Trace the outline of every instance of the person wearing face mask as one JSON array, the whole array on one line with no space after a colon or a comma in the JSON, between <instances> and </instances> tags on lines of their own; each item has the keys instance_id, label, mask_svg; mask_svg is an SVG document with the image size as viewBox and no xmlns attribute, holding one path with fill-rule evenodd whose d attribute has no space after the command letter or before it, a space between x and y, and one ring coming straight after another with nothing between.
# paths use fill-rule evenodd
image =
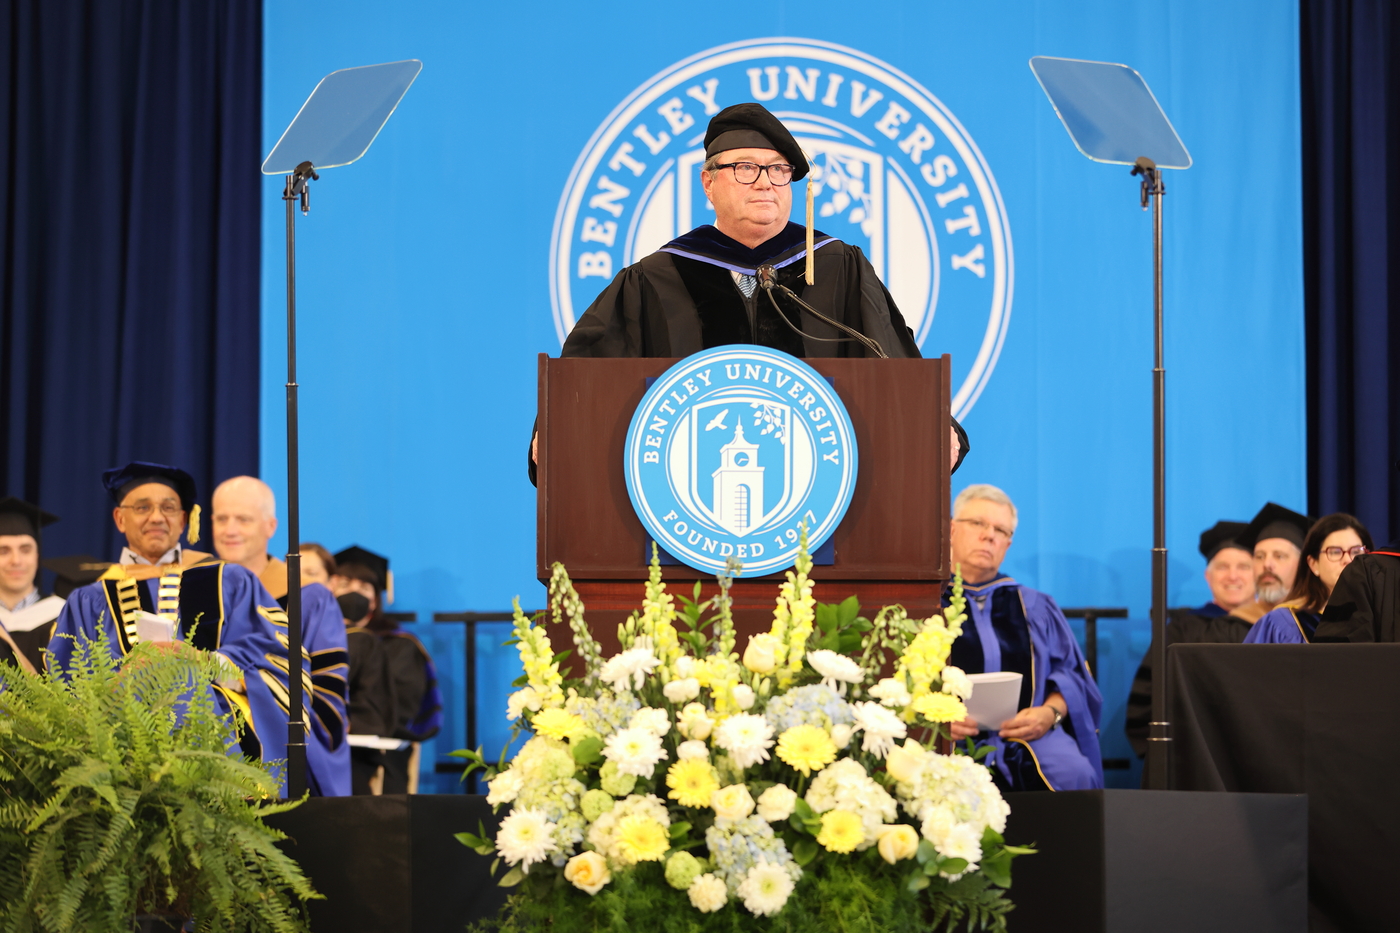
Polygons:
<instances>
[{"instance_id":1,"label":"person wearing face mask","mask_svg":"<svg viewBox=\"0 0 1400 933\"><path fill-rule=\"evenodd\" d=\"M1311 528L1303 544L1294 582L1285 600L1258 621L1245 639L1246 644L1288 644L1311 643L1324 609L1344 569L1356 558L1373 549L1372 536L1361 522L1349 514L1335 513L1318 520Z\"/></svg>"},{"instance_id":2,"label":"person wearing face mask","mask_svg":"<svg viewBox=\"0 0 1400 933\"><path fill-rule=\"evenodd\" d=\"M380 749L364 742L390 736L393 731L393 682L388 669L388 661L379 637L367 627L371 614L371 600L365 593L355 589L348 589L337 598L345 629L349 661L348 689L349 699L347 706L351 732L350 747L352 794L366 795L382 792L383 757Z\"/></svg>"}]
</instances>

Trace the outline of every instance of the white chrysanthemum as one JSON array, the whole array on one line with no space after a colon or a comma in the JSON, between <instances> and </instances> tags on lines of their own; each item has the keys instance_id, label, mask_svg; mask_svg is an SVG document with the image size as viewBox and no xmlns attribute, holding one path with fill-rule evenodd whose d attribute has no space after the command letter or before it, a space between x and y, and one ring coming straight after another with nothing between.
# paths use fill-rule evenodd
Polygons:
<instances>
[{"instance_id":1,"label":"white chrysanthemum","mask_svg":"<svg viewBox=\"0 0 1400 933\"><path fill-rule=\"evenodd\" d=\"M972 692L972 684L965 673L959 668L952 666L945 666L941 672L941 689L943 693L954 695L965 701L969 698Z\"/></svg>"},{"instance_id":2,"label":"white chrysanthemum","mask_svg":"<svg viewBox=\"0 0 1400 933\"><path fill-rule=\"evenodd\" d=\"M703 741L695 740L689 740L679 744L677 748L677 755L679 760L706 759L710 756L708 748Z\"/></svg>"},{"instance_id":3,"label":"white chrysanthemum","mask_svg":"<svg viewBox=\"0 0 1400 933\"><path fill-rule=\"evenodd\" d=\"M786 820L790 817L794 809L798 794L784 784L779 783L770 787L763 792L757 800L757 811L759 816L770 823Z\"/></svg>"},{"instance_id":4,"label":"white chrysanthemum","mask_svg":"<svg viewBox=\"0 0 1400 933\"><path fill-rule=\"evenodd\" d=\"M773 728L762 715L748 714L737 714L722 722L714 731L714 744L728 752L736 767L745 768L769 759L768 748L773 746Z\"/></svg>"},{"instance_id":5,"label":"white chrysanthemum","mask_svg":"<svg viewBox=\"0 0 1400 933\"><path fill-rule=\"evenodd\" d=\"M523 786L524 780L522 774L514 770L510 769L499 774L488 783L489 791L486 802L493 807L499 805L513 802L519 794Z\"/></svg>"},{"instance_id":6,"label":"white chrysanthemum","mask_svg":"<svg viewBox=\"0 0 1400 933\"><path fill-rule=\"evenodd\" d=\"M542 861L557 848L552 825L542 811L526 809L512 811L501 823L496 836L496 848L507 863L513 865L520 864L526 870L534 863Z\"/></svg>"},{"instance_id":7,"label":"white chrysanthemum","mask_svg":"<svg viewBox=\"0 0 1400 933\"><path fill-rule=\"evenodd\" d=\"M823 684L834 690L839 689L837 683L859 683L863 678L861 668L855 660L827 649L821 649L810 653L806 657L809 664L822 678Z\"/></svg>"},{"instance_id":8,"label":"white chrysanthemum","mask_svg":"<svg viewBox=\"0 0 1400 933\"><path fill-rule=\"evenodd\" d=\"M599 678L610 685L614 690L641 689L647 677L660 663L646 638L638 638L636 646L610 658L603 665L599 673Z\"/></svg>"},{"instance_id":9,"label":"white chrysanthemum","mask_svg":"<svg viewBox=\"0 0 1400 933\"><path fill-rule=\"evenodd\" d=\"M617 732L607 738L603 753L605 758L616 763L619 773L650 779L656 765L667 757L659 736L648 728L628 728Z\"/></svg>"},{"instance_id":10,"label":"white chrysanthemum","mask_svg":"<svg viewBox=\"0 0 1400 933\"><path fill-rule=\"evenodd\" d=\"M508 699L507 720L512 721L518 720L526 709L537 713L542 707L542 699L532 687L527 686L511 694Z\"/></svg>"},{"instance_id":11,"label":"white chrysanthemum","mask_svg":"<svg viewBox=\"0 0 1400 933\"><path fill-rule=\"evenodd\" d=\"M957 823L945 835L941 846L937 846L941 854L949 858L963 858L969 863L969 870L974 870L982 855L980 840L980 834L974 826L968 823Z\"/></svg>"},{"instance_id":12,"label":"white chrysanthemum","mask_svg":"<svg viewBox=\"0 0 1400 933\"><path fill-rule=\"evenodd\" d=\"M883 706L902 708L908 705L913 700L902 678L884 678L868 691L871 696L880 701Z\"/></svg>"},{"instance_id":13,"label":"white chrysanthemum","mask_svg":"<svg viewBox=\"0 0 1400 933\"><path fill-rule=\"evenodd\" d=\"M862 750L884 759L895 744L895 740L904 738L907 734L907 727L897 714L876 703L870 702L861 702L851 705L855 718L855 728L863 730Z\"/></svg>"},{"instance_id":14,"label":"white chrysanthemum","mask_svg":"<svg viewBox=\"0 0 1400 933\"><path fill-rule=\"evenodd\" d=\"M794 884L790 874L781 866L762 862L751 867L738 887L738 893L746 908L755 915L772 916L783 908L792 892Z\"/></svg>"},{"instance_id":15,"label":"white chrysanthemum","mask_svg":"<svg viewBox=\"0 0 1400 933\"><path fill-rule=\"evenodd\" d=\"M671 725L668 713L663 709L644 707L633 713L628 727L635 729L639 728L648 730L659 737L665 736L670 729Z\"/></svg>"},{"instance_id":16,"label":"white chrysanthemum","mask_svg":"<svg viewBox=\"0 0 1400 933\"><path fill-rule=\"evenodd\" d=\"M752 688L745 684L741 683L734 686L731 690L731 695L737 707L742 710L748 710L754 705L756 698L755 694Z\"/></svg>"},{"instance_id":17,"label":"white chrysanthemum","mask_svg":"<svg viewBox=\"0 0 1400 933\"><path fill-rule=\"evenodd\" d=\"M728 896L726 886L724 881L712 873L707 873L697 876L687 891L691 904L698 910L702 912L715 912L724 907L727 902Z\"/></svg>"},{"instance_id":18,"label":"white chrysanthemum","mask_svg":"<svg viewBox=\"0 0 1400 933\"><path fill-rule=\"evenodd\" d=\"M697 698L700 692L700 685L698 679L693 677L687 677L668 682L663 688L663 693L669 701L675 704L681 704Z\"/></svg>"}]
</instances>

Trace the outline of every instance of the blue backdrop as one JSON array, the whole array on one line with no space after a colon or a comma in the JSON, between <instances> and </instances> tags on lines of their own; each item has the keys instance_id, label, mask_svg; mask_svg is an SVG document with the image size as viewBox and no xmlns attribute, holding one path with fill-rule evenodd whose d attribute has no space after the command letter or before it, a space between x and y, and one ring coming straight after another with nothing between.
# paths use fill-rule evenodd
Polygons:
<instances>
[{"instance_id":1,"label":"blue backdrop","mask_svg":"<svg viewBox=\"0 0 1400 933\"><path fill-rule=\"evenodd\" d=\"M270 0L266 8L264 151L268 150L321 76L342 67L419 57L425 69L366 158L315 183L311 216L299 221L304 536L336 549L356 542L392 557L400 610L498 609L519 593L527 605L543 601L534 577L534 495L522 464L535 404L535 354L559 350L551 283L556 216L576 163L617 106L683 59L738 41L786 35L841 45L896 69L932 93L975 145L1001 197L1012 252L1003 259L1008 317L997 357L963 416L975 448L955 481L996 483L1017 501L1022 520L1005 569L1068 605L1124 606L1145 618L1150 595L1151 226L1126 167L1091 164L1074 149L1026 64L1035 54L1125 62L1142 72L1196 160L1190 171L1167 173L1168 532L1171 605L1206 601L1195 537L1218 518L1247 519L1266 499L1305 509L1305 428L1297 9L1277 2L1015 2L984 4L781 2L739 11L624 2L593 9L559 3L484 7L431 0L386 5L351 1L309 23L295 4ZM264 213L262 473L280 492L285 484L281 179L266 180ZM970 232L945 226L972 197L933 217L943 284L925 354L954 351L960 375L970 372L988 316L984 295L957 292L970 273L949 265ZM604 279L572 277L575 315ZM704 130L702 100L680 97L697 122L676 139ZM651 104L651 143L668 125ZM626 125L635 158L650 145ZM613 169L613 181L631 178L626 160ZM879 103L860 130L873 137Z\"/></svg>"}]
</instances>

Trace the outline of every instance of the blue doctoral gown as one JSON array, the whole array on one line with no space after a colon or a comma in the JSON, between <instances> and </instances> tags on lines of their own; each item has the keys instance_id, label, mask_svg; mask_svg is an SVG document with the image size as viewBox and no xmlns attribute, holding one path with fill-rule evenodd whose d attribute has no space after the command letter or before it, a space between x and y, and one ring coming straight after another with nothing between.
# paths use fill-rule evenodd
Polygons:
<instances>
[{"instance_id":1,"label":"blue doctoral gown","mask_svg":"<svg viewBox=\"0 0 1400 933\"><path fill-rule=\"evenodd\" d=\"M1279 607L1269 612L1253 625L1249 633L1244 640L1244 644L1310 644L1321 616L1308 610Z\"/></svg>"},{"instance_id":2,"label":"blue doctoral gown","mask_svg":"<svg viewBox=\"0 0 1400 933\"><path fill-rule=\"evenodd\" d=\"M1047 695L1057 691L1063 695L1069 713L1060 724L1035 741L1004 740L991 731L978 736L978 744L992 746L994 766L1013 790L1080 790L1104 787L1098 731L1103 699L1063 614L1051 596L1021 585L1003 574L984 584L963 586L969 619L964 622L962 635L954 642L948 662L968 673L1015 671L1024 674L1018 710L1043 704ZM951 596L951 590L945 590L944 605Z\"/></svg>"},{"instance_id":3,"label":"blue doctoral gown","mask_svg":"<svg viewBox=\"0 0 1400 933\"><path fill-rule=\"evenodd\" d=\"M177 637L199 649L221 653L243 673L244 693L216 686L216 698L225 711L236 705L243 710L250 728L237 738L243 752L274 767L284 794L288 711L288 652L277 636L273 619L286 616L254 574L240 566L215 560L182 568L178 612ZM136 642L135 625L124 621L123 608L156 611L159 576L144 580L125 579L103 579L73 591L63 609L48 647L50 671L66 671L80 641L94 640L101 627L116 658L124 657ZM308 664L302 663L303 689L308 697L313 691Z\"/></svg>"},{"instance_id":4,"label":"blue doctoral gown","mask_svg":"<svg viewBox=\"0 0 1400 933\"><path fill-rule=\"evenodd\" d=\"M350 748L346 739L349 732L347 711L349 663L345 623L337 601L326 587L317 582L301 587L302 645L308 657L314 690L304 695L312 722L307 744L307 768L308 786L313 796L348 796L352 794ZM289 647L286 617L284 613L273 620L277 636L284 648ZM285 596L277 601L285 605Z\"/></svg>"}]
</instances>

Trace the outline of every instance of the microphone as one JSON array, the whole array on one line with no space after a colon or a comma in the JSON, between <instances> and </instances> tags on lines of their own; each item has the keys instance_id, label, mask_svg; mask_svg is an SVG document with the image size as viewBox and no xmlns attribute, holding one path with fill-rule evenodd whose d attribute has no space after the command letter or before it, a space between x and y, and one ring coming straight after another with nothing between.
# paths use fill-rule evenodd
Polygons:
<instances>
[{"instance_id":1,"label":"microphone","mask_svg":"<svg viewBox=\"0 0 1400 933\"><path fill-rule=\"evenodd\" d=\"M759 286L765 290L779 318L793 331L804 338L821 342L859 342L873 353L877 358L888 359L888 355L876 341L842 322L837 321L823 314L804 301L789 288L777 281L776 270L770 263L757 267L756 276ZM835 338L822 338L805 333L796 326L779 307L773 294L774 289L779 290L804 310L823 322L850 336Z\"/></svg>"}]
</instances>

